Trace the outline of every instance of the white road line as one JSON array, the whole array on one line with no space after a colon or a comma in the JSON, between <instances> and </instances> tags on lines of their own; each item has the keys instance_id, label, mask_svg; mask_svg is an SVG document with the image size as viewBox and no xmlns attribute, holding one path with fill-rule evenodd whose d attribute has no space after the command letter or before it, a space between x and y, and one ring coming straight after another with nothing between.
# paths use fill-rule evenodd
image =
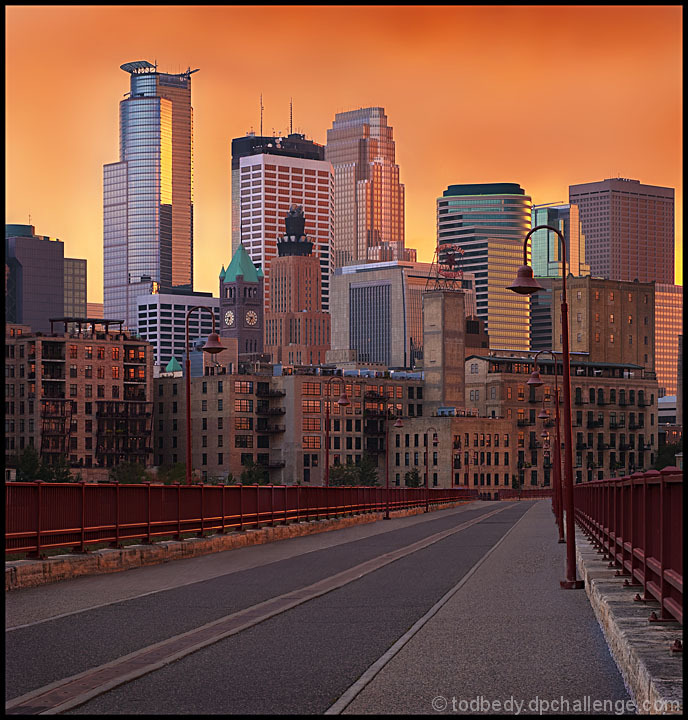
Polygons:
<instances>
[{"instance_id":1,"label":"white road line","mask_svg":"<svg viewBox=\"0 0 688 720\"><path fill-rule=\"evenodd\" d=\"M324 714L341 714L356 697L412 638L463 586L477 570L500 545L535 505L535 502L501 538L462 578L456 585L452 588L423 616L376 661L366 670L360 678L343 693L340 697Z\"/></svg>"}]
</instances>

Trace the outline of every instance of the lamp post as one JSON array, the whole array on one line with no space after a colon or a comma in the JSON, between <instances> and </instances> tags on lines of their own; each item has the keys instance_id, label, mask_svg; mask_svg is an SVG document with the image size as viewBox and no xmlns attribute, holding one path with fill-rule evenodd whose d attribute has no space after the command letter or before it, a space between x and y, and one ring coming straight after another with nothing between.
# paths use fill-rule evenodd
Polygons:
<instances>
[{"instance_id":1,"label":"lamp post","mask_svg":"<svg viewBox=\"0 0 688 720\"><path fill-rule=\"evenodd\" d=\"M543 384L539 374L537 360L540 353L545 352L551 354L554 362L555 394L554 402L555 410L555 429L556 439L554 451L554 500L555 514L559 531L559 543L565 542L563 534L563 491L561 479L561 458L560 453L561 447L560 426L559 395L557 365L557 360L555 352L551 350L539 350L534 357L534 369L530 379L526 383L532 386L537 387Z\"/></svg>"},{"instance_id":2,"label":"lamp post","mask_svg":"<svg viewBox=\"0 0 688 720\"><path fill-rule=\"evenodd\" d=\"M530 230L524 239L523 252L523 265L518 268L516 281L508 288L518 294L529 295L544 288L533 277L533 270L527 263L527 246L528 240L534 232L543 229L557 233L563 247L562 296L561 305L563 384L565 413L564 422L565 466L564 479L565 489L567 561L566 579L559 582L563 589L578 589L584 587L584 581L577 579L576 574L573 493L572 422L572 409L570 393L570 365L568 308L566 290L567 265L566 261L567 247L563 234L557 229L546 225L538 225Z\"/></svg>"},{"instance_id":3,"label":"lamp post","mask_svg":"<svg viewBox=\"0 0 688 720\"><path fill-rule=\"evenodd\" d=\"M337 404L341 407L347 406L351 404L346 393L346 387L343 380L335 376L331 376L327 381L326 386L328 389L327 393L326 408L325 433L325 486L329 488L329 443L330 413L329 409L330 405L330 397L329 386L332 381L336 379L342 383L342 392L339 399L337 400Z\"/></svg>"},{"instance_id":4,"label":"lamp post","mask_svg":"<svg viewBox=\"0 0 688 720\"><path fill-rule=\"evenodd\" d=\"M215 315L211 307L207 306L193 306L187 311L185 323L186 349L186 359L185 363L186 387L186 481L187 485L192 484L191 420L190 366L190 359L189 348L190 344L189 335L189 317L192 312L199 309L210 312L212 319L212 331L201 351L211 354L216 354L225 349L221 343L216 332L216 326Z\"/></svg>"},{"instance_id":5,"label":"lamp post","mask_svg":"<svg viewBox=\"0 0 688 720\"><path fill-rule=\"evenodd\" d=\"M386 475L385 481L386 493L386 507L384 519L390 519L389 510L389 410L388 399L386 396L385 401L385 467ZM400 417L397 417L393 427L399 428L404 427Z\"/></svg>"},{"instance_id":6,"label":"lamp post","mask_svg":"<svg viewBox=\"0 0 688 720\"><path fill-rule=\"evenodd\" d=\"M425 512L429 512L429 476L428 472L429 458L429 444L427 441L427 436L432 429L433 433L433 447L436 447L438 443L437 438L438 429L432 426L426 429L425 456L425 488L426 492Z\"/></svg>"}]
</instances>

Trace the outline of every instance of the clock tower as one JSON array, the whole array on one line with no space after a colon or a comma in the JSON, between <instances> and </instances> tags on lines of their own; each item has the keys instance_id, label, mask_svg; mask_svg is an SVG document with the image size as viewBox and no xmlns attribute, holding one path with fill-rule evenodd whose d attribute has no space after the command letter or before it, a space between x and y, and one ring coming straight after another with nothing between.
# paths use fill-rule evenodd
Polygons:
<instances>
[{"instance_id":1,"label":"clock tower","mask_svg":"<svg viewBox=\"0 0 688 720\"><path fill-rule=\"evenodd\" d=\"M259 353L263 353L264 320L263 315L263 286L264 278L262 270L254 265L243 244L239 245L227 269L223 268L219 276L220 286L220 336L237 338L239 355Z\"/></svg>"}]
</instances>

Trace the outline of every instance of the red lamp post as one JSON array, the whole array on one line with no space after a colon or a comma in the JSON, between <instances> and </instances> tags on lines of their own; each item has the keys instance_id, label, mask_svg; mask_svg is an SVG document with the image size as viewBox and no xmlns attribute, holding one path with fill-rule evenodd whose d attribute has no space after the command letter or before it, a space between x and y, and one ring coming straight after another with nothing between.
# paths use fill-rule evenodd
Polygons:
<instances>
[{"instance_id":1,"label":"red lamp post","mask_svg":"<svg viewBox=\"0 0 688 720\"><path fill-rule=\"evenodd\" d=\"M187 485L192 484L191 419L190 364L189 318L191 313L196 310L206 310L211 313L212 321L212 332L209 336L206 343L201 351L211 354L216 354L225 349L221 343L216 332L216 326L215 315L211 307L207 306L193 306L187 311L185 323L186 349L185 371L186 399L186 481Z\"/></svg>"},{"instance_id":2,"label":"red lamp post","mask_svg":"<svg viewBox=\"0 0 688 720\"><path fill-rule=\"evenodd\" d=\"M438 429L432 426L426 429L425 456L425 488L426 492L425 512L429 512L429 476L428 472L429 458L429 444L427 441L427 435L432 429L433 433L433 447L436 447L438 443L437 437Z\"/></svg>"},{"instance_id":3,"label":"red lamp post","mask_svg":"<svg viewBox=\"0 0 688 720\"><path fill-rule=\"evenodd\" d=\"M565 491L567 560L566 579L559 582L563 589L578 589L584 587L584 581L576 578L573 489L572 417L572 409L570 393L570 365L568 308L566 290L567 265L566 260L567 248L563 234L557 229L546 225L538 225L530 230L525 237L523 249L523 265L518 268L516 281L508 288L518 294L529 295L544 288L533 277L533 270L527 263L527 243L531 235L538 230L545 229L556 233L561 241L563 248L562 298L561 307L562 338L563 382L565 412L564 421L565 468L564 477Z\"/></svg>"},{"instance_id":4,"label":"red lamp post","mask_svg":"<svg viewBox=\"0 0 688 720\"><path fill-rule=\"evenodd\" d=\"M329 386L332 381L336 379L342 383L342 392L339 399L337 400L337 404L341 407L347 406L351 404L346 393L345 385L343 379L333 376L328 379L326 383L328 390L326 404L325 435L325 486L329 487L329 443L330 413L330 399Z\"/></svg>"},{"instance_id":5,"label":"red lamp post","mask_svg":"<svg viewBox=\"0 0 688 720\"><path fill-rule=\"evenodd\" d=\"M554 491L553 498L556 518L559 531L559 543L565 542L563 534L563 491L561 479L561 462L560 451L561 447L560 428L559 397L557 365L557 361L556 354L551 350L541 350L536 353L534 357L534 369L530 379L526 383L532 386L537 387L543 384L538 371L537 358L541 352L546 352L552 355L554 362L555 394L554 400L555 412L555 423L556 439L554 451Z\"/></svg>"}]
</instances>

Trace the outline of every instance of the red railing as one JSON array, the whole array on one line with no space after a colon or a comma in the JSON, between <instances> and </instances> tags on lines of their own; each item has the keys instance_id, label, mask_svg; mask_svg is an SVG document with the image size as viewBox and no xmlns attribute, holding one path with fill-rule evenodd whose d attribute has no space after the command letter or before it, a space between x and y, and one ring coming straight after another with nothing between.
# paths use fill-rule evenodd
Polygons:
<instances>
[{"instance_id":1,"label":"red railing","mask_svg":"<svg viewBox=\"0 0 688 720\"><path fill-rule=\"evenodd\" d=\"M276 524L384 511L386 506L385 489L376 487L333 487L152 484L148 483L135 485L75 483L6 482L6 523L5 535L6 553L38 553L48 548L69 547L83 551L89 544L108 543L116 546L124 540L143 539L150 542L153 537L169 536L178 537L183 533L221 532L264 524ZM391 488L389 500L390 511L425 506L425 488ZM430 489L430 503L437 504L476 499L477 492L466 489Z\"/></svg>"},{"instance_id":2,"label":"red railing","mask_svg":"<svg viewBox=\"0 0 688 720\"><path fill-rule=\"evenodd\" d=\"M637 596L637 600L655 600L660 603L661 613L658 619L654 614L649 618L665 620L673 618L682 624L683 520L683 472L672 466L661 471L651 471L615 479L593 481L576 485L574 489L575 519L590 538L609 558L618 569L616 574L627 577L626 585L643 587L643 597Z\"/></svg>"},{"instance_id":3,"label":"red railing","mask_svg":"<svg viewBox=\"0 0 688 720\"><path fill-rule=\"evenodd\" d=\"M498 499L503 500L518 498L525 499L523 500L532 499L551 498L553 489L541 487L542 488L524 488L520 490L509 488L499 490L498 495Z\"/></svg>"}]
</instances>

